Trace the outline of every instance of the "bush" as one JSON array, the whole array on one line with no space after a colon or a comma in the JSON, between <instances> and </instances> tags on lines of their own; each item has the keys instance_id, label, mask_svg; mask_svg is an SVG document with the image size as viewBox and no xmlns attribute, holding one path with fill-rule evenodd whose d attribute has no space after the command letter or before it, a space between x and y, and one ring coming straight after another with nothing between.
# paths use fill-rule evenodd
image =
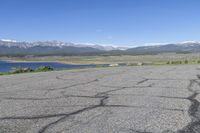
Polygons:
<instances>
[{"instance_id":1,"label":"bush","mask_svg":"<svg viewBox=\"0 0 200 133\"><path fill-rule=\"evenodd\" d=\"M34 72L42 72L49 71L53 71L53 68L52 68L48 66L42 66L38 68L34 70L35 69L30 68L26 67L28 68L20 68L22 67L18 68L12 68L12 71L10 73L16 74L19 73Z\"/></svg>"},{"instance_id":2,"label":"bush","mask_svg":"<svg viewBox=\"0 0 200 133\"><path fill-rule=\"evenodd\" d=\"M42 66L38 68L34 71L53 71L54 69L52 67L48 66Z\"/></svg>"},{"instance_id":3,"label":"bush","mask_svg":"<svg viewBox=\"0 0 200 133\"><path fill-rule=\"evenodd\" d=\"M184 63L187 64L188 64L188 60L185 60Z\"/></svg>"},{"instance_id":4,"label":"bush","mask_svg":"<svg viewBox=\"0 0 200 133\"><path fill-rule=\"evenodd\" d=\"M34 70L30 68L13 68L12 73L22 73L29 72L33 72Z\"/></svg>"},{"instance_id":5,"label":"bush","mask_svg":"<svg viewBox=\"0 0 200 133\"><path fill-rule=\"evenodd\" d=\"M172 61L171 64L182 64L182 62L180 61Z\"/></svg>"}]
</instances>

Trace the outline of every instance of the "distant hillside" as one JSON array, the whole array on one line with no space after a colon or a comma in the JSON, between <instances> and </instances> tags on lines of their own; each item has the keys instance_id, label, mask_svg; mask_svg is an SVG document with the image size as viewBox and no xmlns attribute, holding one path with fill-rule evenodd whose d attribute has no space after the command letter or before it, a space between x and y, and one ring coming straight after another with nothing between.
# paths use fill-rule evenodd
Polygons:
<instances>
[{"instance_id":1,"label":"distant hillside","mask_svg":"<svg viewBox=\"0 0 200 133\"><path fill-rule=\"evenodd\" d=\"M186 42L182 43L172 44L160 45L148 46L144 46L133 48L129 48L131 49L126 50L126 53L131 54L150 54L167 53L172 53L170 52L177 53L189 53L200 52L200 43L198 42Z\"/></svg>"}]
</instances>

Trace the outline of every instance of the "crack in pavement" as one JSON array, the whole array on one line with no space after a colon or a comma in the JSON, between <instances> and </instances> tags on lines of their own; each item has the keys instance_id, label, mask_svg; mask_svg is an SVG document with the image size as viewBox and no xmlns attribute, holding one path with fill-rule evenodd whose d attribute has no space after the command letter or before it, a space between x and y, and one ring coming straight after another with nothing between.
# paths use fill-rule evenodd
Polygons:
<instances>
[{"instance_id":1,"label":"crack in pavement","mask_svg":"<svg viewBox=\"0 0 200 133\"><path fill-rule=\"evenodd\" d=\"M136 88L148 88L152 87L151 83L150 85L144 86L120 86L122 87L116 86L108 86L102 85L101 87L115 88L120 88L118 89L123 88L123 89Z\"/></svg>"},{"instance_id":2,"label":"crack in pavement","mask_svg":"<svg viewBox=\"0 0 200 133\"><path fill-rule=\"evenodd\" d=\"M92 80L87 82L74 84L69 86L59 88L47 89L46 90L52 91L56 90L60 90L67 89L73 87L84 85L86 85L94 82L98 82L100 80L96 79L94 80Z\"/></svg>"},{"instance_id":3,"label":"crack in pavement","mask_svg":"<svg viewBox=\"0 0 200 133\"><path fill-rule=\"evenodd\" d=\"M118 90L132 88L147 88L152 87L152 84L144 86L136 86L139 85L149 80L150 79L145 79L140 81L139 81L135 84L137 85L131 86L120 86L122 87L116 86L110 86L102 85L102 87L107 87L114 88L118 88ZM108 92L112 92L114 90L108 90L110 91L106 91Z\"/></svg>"},{"instance_id":4,"label":"crack in pavement","mask_svg":"<svg viewBox=\"0 0 200 133\"><path fill-rule=\"evenodd\" d=\"M74 112L67 114L59 119L53 122L48 124L40 129L38 132L39 133L44 133L47 129L56 124L64 120L73 115L75 115L81 113L85 111L88 111L96 108L100 106L101 105L94 105L96 106L87 107L89 108L84 108Z\"/></svg>"},{"instance_id":5,"label":"crack in pavement","mask_svg":"<svg viewBox=\"0 0 200 133\"><path fill-rule=\"evenodd\" d=\"M121 107L130 108L134 108L147 109L151 109L152 107L141 106L137 106L123 105L112 105L108 104L110 105L104 105L104 107ZM169 108L155 107L152 108L156 109L160 109L164 110L173 111L184 112L184 110L182 109L176 109L172 108L174 109Z\"/></svg>"},{"instance_id":6,"label":"crack in pavement","mask_svg":"<svg viewBox=\"0 0 200 133\"><path fill-rule=\"evenodd\" d=\"M22 97L24 98L20 97L4 97L1 99L10 100L26 100L24 101L31 100L31 101L36 100L36 101L39 100L37 101L47 100L60 99L64 98L65 97L61 97L47 98L26 98Z\"/></svg>"},{"instance_id":7,"label":"crack in pavement","mask_svg":"<svg viewBox=\"0 0 200 133\"><path fill-rule=\"evenodd\" d=\"M108 96L102 96L102 99L100 99L100 103L97 105L92 106L78 110L74 112L70 113L59 119L58 120L48 124L40 129L38 133L44 133L47 129L53 125L54 125L66 119L70 116L74 115L87 111L91 110L96 108L105 106L106 104L105 100L109 98Z\"/></svg>"},{"instance_id":8,"label":"crack in pavement","mask_svg":"<svg viewBox=\"0 0 200 133\"><path fill-rule=\"evenodd\" d=\"M149 80L150 79L145 79L136 83L138 85L143 83Z\"/></svg>"},{"instance_id":9,"label":"crack in pavement","mask_svg":"<svg viewBox=\"0 0 200 133\"><path fill-rule=\"evenodd\" d=\"M62 96L58 97L52 97L48 98L50 97L44 98L38 98L30 97L32 98L24 97L3 97L0 99L11 100L26 100L24 101L30 100L32 101L37 100L35 101L39 100L37 101L47 100L60 99L73 97L82 98L101 98L101 96L97 97L99 96L95 96L79 95L68 95L62 94ZM183 99L188 100L188 98L186 97L174 97L166 96L152 95L136 94L107 94L110 96L123 96L121 95L126 96L142 96L155 97L162 98L177 99ZM137 87L141 88L143 87L145 88L150 86L131 86L133 87L120 87L119 90L121 90L121 88L125 89L128 88L139 88ZM110 90L106 92L107 93L111 92L114 90ZM105 87L117 88L115 87L107 86ZM100 92L104 94L105 92Z\"/></svg>"},{"instance_id":10,"label":"crack in pavement","mask_svg":"<svg viewBox=\"0 0 200 133\"><path fill-rule=\"evenodd\" d=\"M191 103L191 104L189 108L188 113L192 120L187 126L177 132L180 133L199 133L199 132L198 128L196 131L196 127L197 129L200 125L200 118L197 113L198 113L199 110L198 110L200 106L200 102L199 104L198 100L195 99L199 93L198 94L196 90L192 90L192 88L195 82L196 83L199 85L200 88L200 86L199 82L195 81L197 80L190 80L190 83L187 88L191 93L192 91L192 95L187 98ZM197 75L198 79L200 78Z\"/></svg>"},{"instance_id":11,"label":"crack in pavement","mask_svg":"<svg viewBox=\"0 0 200 133\"><path fill-rule=\"evenodd\" d=\"M52 114L45 115L29 116L15 116L5 117L1 117L0 120L28 120L39 119L43 119L57 117L67 116L71 114L73 115L75 113L71 112L73 113L68 113ZM142 106L138 106L122 105L106 105L105 101L103 101L107 99L110 97L104 97L104 98L100 100L100 104L96 105L92 105L88 107L80 109L81 110L89 108L90 109L92 107L96 107L94 108L101 107L117 107L132 108L146 108L148 109L149 107ZM183 110L182 109L178 109L162 108L158 108L154 107L154 109L160 109L172 111L179 111L183 112ZM78 110L74 112L80 111ZM76 106L75 104L74 106Z\"/></svg>"},{"instance_id":12,"label":"crack in pavement","mask_svg":"<svg viewBox=\"0 0 200 133\"><path fill-rule=\"evenodd\" d=\"M163 98L176 99L183 99L188 100L188 98L186 97L176 97L164 96L154 96L157 97Z\"/></svg>"},{"instance_id":13,"label":"crack in pavement","mask_svg":"<svg viewBox=\"0 0 200 133\"><path fill-rule=\"evenodd\" d=\"M61 78L60 76L56 76L57 81L58 80L67 81L76 81L73 79L69 79Z\"/></svg>"},{"instance_id":14,"label":"crack in pavement","mask_svg":"<svg viewBox=\"0 0 200 133\"><path fill-rule=\"evenodd\" d=\"M153 133L151 132L141 131L132 129L128 129L132 132L135 133Z\"/></svg>"},{"instance_id":15,"label":"crack in pavement","mask_svg":"<svg viewBox=\"0 0 200 133\"><path fill-rule=\"evenodd\" d=\"M43 101L41 100L47 100L60 99L72 97L85 98L102 98L100 97L91 96L77 95L69 95L61 94L64 95L59 97L45 98L35 98L31 97L33 98L18 97L4 97L0 99L11 100L23 100L27 101L28 100L32 100L30 101L36 100L41 101L39 100Z\"/></svg>"}]
</instances>

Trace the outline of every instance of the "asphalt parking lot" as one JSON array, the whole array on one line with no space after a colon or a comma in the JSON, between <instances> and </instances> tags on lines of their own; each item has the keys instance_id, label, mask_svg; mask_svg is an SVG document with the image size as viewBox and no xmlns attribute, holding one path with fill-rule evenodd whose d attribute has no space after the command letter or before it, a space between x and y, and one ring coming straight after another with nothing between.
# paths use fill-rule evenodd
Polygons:
<instances>
[{"instance_id":1,"label":"asphalt parking lot","mask_svg":"<svg viewBox=\"0 0 200 133\"><path fill-rule=\"evenodd\" d=\"M60 71L20 74L14 75L0 76L0 133L177 133L200 133L200 94L200 70L198 65L179 65L175 66L151 66L123 67L103 68Z\"/></svg>"}]
</instances>

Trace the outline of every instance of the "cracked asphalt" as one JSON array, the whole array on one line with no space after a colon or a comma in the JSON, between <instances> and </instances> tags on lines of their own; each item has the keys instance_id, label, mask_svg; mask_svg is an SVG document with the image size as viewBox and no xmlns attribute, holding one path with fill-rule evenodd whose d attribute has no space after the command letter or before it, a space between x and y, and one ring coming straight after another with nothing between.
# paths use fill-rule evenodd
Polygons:
<instances>
[{"instance_id":1,"label":"cracked asphalt","mask_svg":"<svg viewBox=\"0 0 200 133\"><path fill-rule=\"evenodd\" d=\"M0 77L0 133L200 133L200 75L200 70L198 65L181 65L177 66L150 66L128 67L105 68L59 71L40 73L32 73L3 76Z\"/></svg>"}]
</instances>

